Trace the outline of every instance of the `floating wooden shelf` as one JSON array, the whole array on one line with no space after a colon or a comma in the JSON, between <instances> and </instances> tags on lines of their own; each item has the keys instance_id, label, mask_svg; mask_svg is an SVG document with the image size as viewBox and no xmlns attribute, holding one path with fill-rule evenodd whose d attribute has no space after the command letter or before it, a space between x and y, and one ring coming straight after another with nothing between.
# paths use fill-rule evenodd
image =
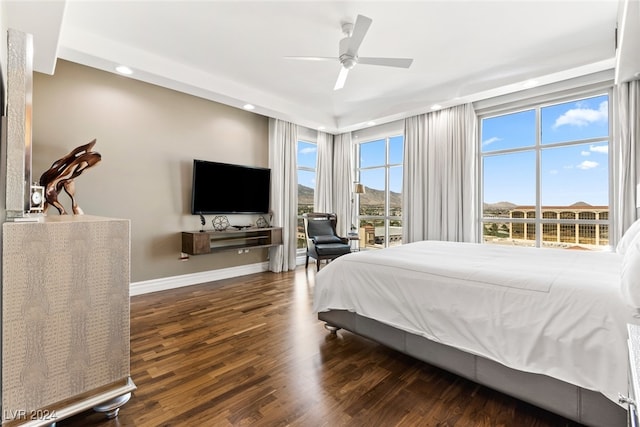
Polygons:
<instances>
[{"instance_id":1,"label":"floating wooden shelf","mask_svg":"<svg viewBox=\"0 0 640 427\"><path fill-rule=\"evenodd\" d=\"M266 228L248 228L240 230L234 229L229 229L222 231L215 231L211 230L182 232L182 252L192 255L199 255L222 251L267 247L277 246L282 244L282 227L268 227Z\"/></svg>"}]
</instances>

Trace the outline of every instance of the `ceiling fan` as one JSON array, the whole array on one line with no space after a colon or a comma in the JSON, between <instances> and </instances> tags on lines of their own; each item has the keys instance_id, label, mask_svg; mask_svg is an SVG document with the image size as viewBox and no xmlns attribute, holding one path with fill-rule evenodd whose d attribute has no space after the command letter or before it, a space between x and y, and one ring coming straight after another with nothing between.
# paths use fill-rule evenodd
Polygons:
<instances>
[{"instance_id":1,"label":"ceiling fan","mask_svg":"<svg viewBox=\"0 0 640 427\"><path fill-rule=\"evenodd\" d=\"M358 15L356 19L355 24L351 23L343 23L342 30L345 36L339 43L339 57L319 57L297 56L290 56L285 58L292 59L320 61L327 60L339 60L341 67L334 89L335 90L343 89L349 70L353 68L356 64L361 64L405 68L409 68L413 61L413 58L392 58L370 57L358 57L358 50L372 22L372 19L362 15Z\"/></svg>"}]
</instances>

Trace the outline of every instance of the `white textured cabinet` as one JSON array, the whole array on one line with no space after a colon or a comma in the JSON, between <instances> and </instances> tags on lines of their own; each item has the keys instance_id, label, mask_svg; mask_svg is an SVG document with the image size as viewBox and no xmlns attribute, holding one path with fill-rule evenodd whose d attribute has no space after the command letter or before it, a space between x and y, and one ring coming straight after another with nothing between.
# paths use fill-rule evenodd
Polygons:
<instances>
[{"instance_id":1,"label":"white textured cabinet","mask_svg":"<svg viewBox=\"0 0 640 427\"><path fill-rule=\"evenodd\" d=\"M130 377L129 344L130 223L125 220L82 215L76 216L47 216L40 222L8 222L3 224L2 307L2 400L3 424L20 425L46 425L90 408L107 411L110 416L117 416L117 407L127 401L135 387Z\"/></svg>"}]
</instances>

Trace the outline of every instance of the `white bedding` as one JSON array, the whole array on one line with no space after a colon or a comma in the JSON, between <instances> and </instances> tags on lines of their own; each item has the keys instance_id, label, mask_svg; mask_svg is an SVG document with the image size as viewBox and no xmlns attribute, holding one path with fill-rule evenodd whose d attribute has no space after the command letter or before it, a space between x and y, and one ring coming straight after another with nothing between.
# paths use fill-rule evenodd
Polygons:
<instances>
[{"instance_id":1,"label":"white bedding","mask_svg":"<svg viewBox=\"0 0 640 427\"><path fill-rule=\"evenodd\" d=\"M618 392L627 393L626 323L638 323L634 309L623 301L620 286L621 255L608 252L497 246L482 244L425 241L374 251L365 251L340 257L327 265L316 276L314 310L346 309L395 327L493 360L515 369L547 375L584 388L600 392L616 403Z\"/></svg>"}]
</instances>

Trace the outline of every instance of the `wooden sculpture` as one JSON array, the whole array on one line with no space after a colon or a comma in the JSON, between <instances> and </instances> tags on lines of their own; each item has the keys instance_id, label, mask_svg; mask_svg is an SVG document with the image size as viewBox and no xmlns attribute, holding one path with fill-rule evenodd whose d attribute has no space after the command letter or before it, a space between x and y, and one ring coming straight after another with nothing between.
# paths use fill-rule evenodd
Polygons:
<instances>
[{"instance_id":1,"label":"wooden sculpture","mask_svg":"<svg viewBox=\"0 0 640 427\"><path fill-rule=\"evenodd\" d=\"M55 161L50 168L41 175L40 180L40 185L44 187L45 204L43 210L45 214L50 204L56 207L61 215L67 214L63 206L58 200L58 196L62 189L68 194L71 199L73 214L83 214L82 210L78 205L75 199L75 186L74 179L84 171L101 161L101 155L91 150L97 141L95 139L89 143L78 147L62 158Z\"/></svg>"}]
</instances>

